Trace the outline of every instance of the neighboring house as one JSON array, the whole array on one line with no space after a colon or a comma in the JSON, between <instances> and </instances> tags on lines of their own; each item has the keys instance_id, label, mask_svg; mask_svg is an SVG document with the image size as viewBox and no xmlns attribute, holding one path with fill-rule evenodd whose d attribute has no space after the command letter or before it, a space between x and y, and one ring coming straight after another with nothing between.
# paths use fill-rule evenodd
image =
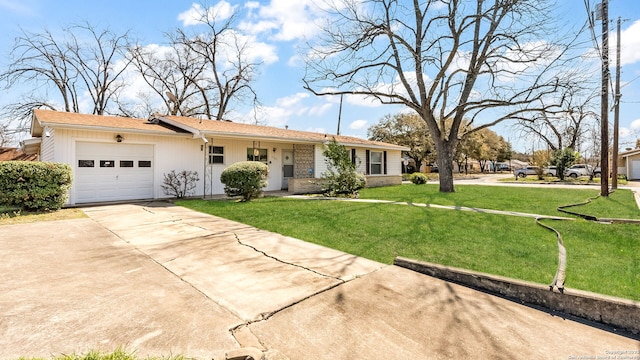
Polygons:
<instances>
[{"instance_id":1,"label":"neighboring house","mask_svg":"<svg viewBox=\"0 0 640 360\"><path fill-rule=\"evenodd\" d=\"M640 147L635 149L626 151L619 154L618 169L618 174L626 174L627 179L632 180L640 180Z\"/></svg>"},{"instance_id":2,"label":"neighboring house","mask_svg":"<svg viewBox=\"0 0 640 360\"><path fill-rule=\"evenodd\" d=\"M33 154L27 155L22 149L16 148L12 148L0 147L0 161L37 161L37 155Z\"/></svg>"},{"instance_id":3,"label":"neighboring house","mask_svg":"<svg viewBox=\"0 0 640 360\"><path fill-rule=\"evenodd\" d=\"M141 119L60 112L34 109L31 130L32 139L23 142L27 153L38 154L40 160L67 163L72 166L74 178L68 204L144 199L167 198L161 188L165 175L171 171L197 171L200 179L192 195L201 196L224 194L224 186L220 181L220 172L233 163L249 160L265 162L270 169L266 191L287 189L293 193L318 191L317 179L326 171L326 163L322 153L326 142L334 138L348 149L353 160L358 164L357 171L366 174L369 186L381 186L401 183L401 153L409 148L352 137L329 135L264 126L174 116L154 115L149 119Z\"/></svg>"}]
</instances>

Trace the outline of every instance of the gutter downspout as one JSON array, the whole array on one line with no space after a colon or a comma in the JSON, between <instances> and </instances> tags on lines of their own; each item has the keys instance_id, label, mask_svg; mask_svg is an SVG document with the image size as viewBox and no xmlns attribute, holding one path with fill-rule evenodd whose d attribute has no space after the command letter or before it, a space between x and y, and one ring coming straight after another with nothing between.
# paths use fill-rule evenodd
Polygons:
<instances>
[{"instance_id":1,"label":"gutter downspout","mask_svg":"<svg viewBox=\"0 0 640 360\"><path fill-rule=\"evenodd\" d=\"M203 200L207 199L206 198L206 170L208 154L207 146L208 142L204 134L201 134L201 138L203 142L202 149L203 147L203 196Z\"/></svg>"}]
</instances>

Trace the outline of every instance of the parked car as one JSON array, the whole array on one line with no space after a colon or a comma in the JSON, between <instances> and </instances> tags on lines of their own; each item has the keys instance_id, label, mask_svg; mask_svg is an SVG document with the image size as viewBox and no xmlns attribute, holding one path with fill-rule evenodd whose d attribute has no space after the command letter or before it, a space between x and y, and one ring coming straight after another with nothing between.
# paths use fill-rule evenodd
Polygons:
<instances>
[{"instance_id":1,"label":"parked car","mask_svg":"<svg viewBox=\"0 0 640 360\"><path fill-rule=\"evenodd\" d=\"M511 169L508 164L504 163L497 163L495 167L495 171L510 171Z\"/></svg>"},{"instance_id":2,"label":"parked car","mask_svg":"<svg viewBox=\"0 0 640 360\"><path fill-rule=\"evenodd\" d=\"M586 164L575 164L565 170L565 175L574 178L576 178L580 176L589 176L591 173L591 166L590 166Z\"/></svg>"},{"instance_id":3,"label":"parked car","mask_svg":"<svg viewBox=\"0 0 640 360\"><path fill-rule=\"evenodd\" d=\"M596 177L600 177L601 175L601 167L596 167L593 172L593 176Z\"/></svg>"},{"instance_id":4,"label":"parked car","mask_svg":"<svg viewBox=\"0 0 640 360\"><path fill-rule=\"evenodd\" d=\"M527 167L519 168L514 170L514 174L516 177L523 178L527 176L528 175L537 175L538 172L540 168L537 166L525 166Z\"/></svg>"},{"instance_id":5,"label":"parked car","mask_svg":"<svg viewBox=\"0 0 640 360\"><path fill-rule=\"evenodd\" d=\"M557 170L556 166L549 166L544 169L544 174L549 177L553 176L554 177L558 176L557 175Z\"/></svg>"}]
</instances>

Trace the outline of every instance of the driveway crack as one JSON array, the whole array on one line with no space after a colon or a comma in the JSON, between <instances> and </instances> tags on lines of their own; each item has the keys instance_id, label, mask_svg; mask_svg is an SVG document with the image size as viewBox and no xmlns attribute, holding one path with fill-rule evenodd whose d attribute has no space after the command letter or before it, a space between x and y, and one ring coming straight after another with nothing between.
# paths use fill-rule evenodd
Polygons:
<instances>
[{"instance_id":1,"label":"driveway crack","mask_svg":"<svg viewBox=\"0 0 640 360\"><path fill-rule=\"evenodd\" d=\"M310 268L297 264L290 262L285 261L278 258L274 256L270 255L254 246L243 242L240 238L237 233L233 233L239 245L244 246L250 248L256 252L257 252L268 258L272 259L283 264L284 264L300 268L318 275L340 281L340 283L344 283L346 281L338 277L327 275Z\"/></svg>"}]
</instances>

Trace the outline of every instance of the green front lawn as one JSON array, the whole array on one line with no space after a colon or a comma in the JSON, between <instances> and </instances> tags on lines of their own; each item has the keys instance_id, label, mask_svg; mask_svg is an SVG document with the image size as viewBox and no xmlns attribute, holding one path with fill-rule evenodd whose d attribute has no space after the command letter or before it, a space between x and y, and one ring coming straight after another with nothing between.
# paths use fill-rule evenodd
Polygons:
<instances>
[{"instance_id":1,"label":"green front lawn","mask_svg":"<svg viewBox=\"0 0 640 360\"><path fill-rule=\"evenodd\" d=\"M535 224L534 219L389 204L362 203L322 200L298 200L282 198L264 198L246 203L224 200L211 201L195 200L178 201L179 205L230 219L388 264L397 256L432 262L546 284L551 283L557 267L557 245L555 234ZM578 220L573 221L547 221L562 232L568 254L567 280L566 286L640 301L640 225L607 225ZM539 213L551 215L563 215L554 210L558 205L579 202L597 194L590 190L511 188L480 186L457 186L455 194L440 194L435 186L417 186L412 184L386 188L368 189L362 192L362 197L436 204L466 206ZM640 210L628 208L630 193L619 192L614 201L600 198L589 206L598 211L605 209L640 218Z\"/></svg>"},{"instance_id":2,"label":"green front lawn","mask_svg":"<svg viewBox=\"0 0 640 360\"><path fill-rule=\"evenodd\" d=\"M556 210L557 206L579 203L598 196L599 190L578 188L574 189L558 188L541 188L506 186L456 185L454 193L439 193L437 184L416 185L412 184L395 186L363 189L360 193L360 198L369 199L379 199L408 202L472 207L510 211L514 211L547 215L564 215ZM617 190L605 198L600 198L585 207L574 207L570 209L575 212L582 212L601 217L612 217L640 219L640 210L637 205L630 190Z\"/></svg>"}]
</instances>

